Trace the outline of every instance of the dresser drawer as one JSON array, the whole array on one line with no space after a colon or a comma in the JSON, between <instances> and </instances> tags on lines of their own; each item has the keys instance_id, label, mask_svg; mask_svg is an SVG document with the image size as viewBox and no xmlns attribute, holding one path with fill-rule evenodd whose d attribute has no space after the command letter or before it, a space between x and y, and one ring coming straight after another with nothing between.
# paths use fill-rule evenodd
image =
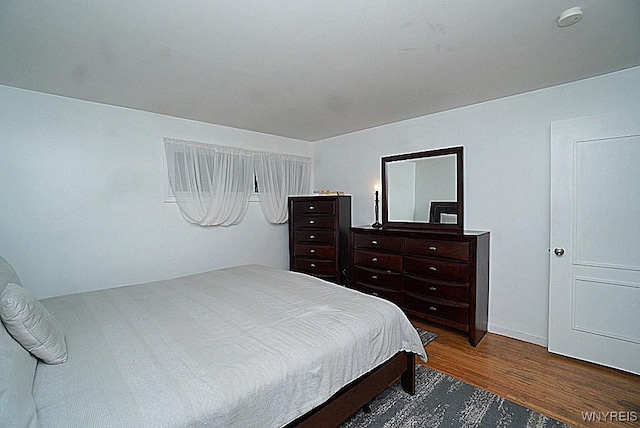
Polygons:
<instances>
[{"instance_id":1,"label":"dresser drawer","mask_svg":"<svg viewBox=\"0 0 640 428\"><path fill-rule=\"evenodd\" d=\"M469 242L447 241L432 239L423 239L405 238L405 254L418 255L422 255L432 257L441 257L454 260L469 261L470 251Z\"/></svg>"},{"instance_id":2,"label":"dresser drawer","mask_svg":"<svg viewBox=\"0 0 640 428\"><path fill-rule=\"evenodd\" d=\"M450 300L461 303L469 303L469 286L465 284L463 285L455 285L443 283L436 280L429 280L424 278L420 278L409 275L405 275L404 280L403 290L409 292L427 297L437 298L446 300Z\"/></svg>"},{"instance_id":3,"label":"dresser drawer","mask_svg":"<svg viewBox=\"0 0 640 428\"><path fill-rule=\"evenodd\" d=\"M402 305L402 299L403 299L401 291L388 289L381 287L373 286L365 284L360 283L356 283L351 287L361 292L383 298L392 302L399 306Z\"/></svg>"},{"instance_id":4,"label":"dresser drawer","mask_svg":"<svg viewBox=\"0 0 640 428\"><path fill-rule=\"evenodd\" d=\"M402 238L400 237L389 236L370 234L354 234L354 244L356 248L380 250L395 252L400 252L402 247Z\"/></svg>"},{"instance_id":5,"label":"dresser drawer","mask_svg":"<svg viewBox=\"0 0 640 428\"><path fill-rule=\"evenodd\" d=\"M319 230L295 230L293 233L293 243L307 243L330 244L335 244L336 237L333 231Z\"/></svg>"},{"instance_id":6,"label":"dresser drawer","mask_svg":"<svg viewBox=\"0 0 640 428\"><path fill-rule=\"evenodd\" d=\"M465 263L441 260L439 259L405 256L404 261L404 271L407 273L424 277L440 279L451 282L465 284L469 282L469 264Z\"/></svg>"},{"instance_id":7,"label":"dresser drawer","mask_svg":"<svg viewBox=\"0 0 640 428\"><path fill-rule=\"evenodd\" d=\"M405 293L403 299L403 307L409 310L415 311L430 316L444 319L461 324L468 324L468 305L448 303L423 298L410 293Z\"/></svg>"},{"instance_id":8,"label":"dresser drawer","mask_svg":"<svg viewBox=\"0 0 640 428\"><path fill-rule=\"evenodd\" d=\"M402 272L402 255L382 253L372 251L354 250L354 259L355 265L370 267L382 270L387 270L391 272Z\"/></svg>"},{"instance_id":9,"label":"dresser drawer","mask_svg":"<svg viewBox=\"0 0 640 428\"><path fill-rule=\"evenodd\" d=\"M336 260L318 260L303 258L294 258L294 265L293 270L312 274L330 275L335 274L336 268Z\"/></svg>"},{"instance_id":10,"label":"dresser drawer","mask_svg":"<svg viewBox=\"0 0 640 428\"><path fill-rule=\"evenodd\" d=\"M331 260L335 259L336 255L336 247L329 245L301 244L294 244L294 258L303 257L317 259L327 259Z\"/></svg>"},{"instance_id":11,"label":"dresser drawer","mask_svg":"<svg viewBox=\"0 0 640 428\"><path fill-rule=\"evenodd\" d=\"M334 217L326 216L302 215L298 215L293 220L293 224L294 228L306 228L329 229L334 229L335 220Z\"/></svg>"},{"instance_id":12,"label":"dresser drawer","mask_svg":"<svg viewBox=\"0 0 640 428\"><path fill-rule=\"evenodd\" d=\"M335 202L332 200L315 200L311 201L293 201L293 211L295 215L314 214L322 214L333 215L335 212Z\"/></svg>"},{"instance_id":13,"label":"dresser drawer","mask_svg":"<svg viewBox=\"0 0 640 428\"><path fill-rule=\"evenodd\" d=\"M359 267L354 267L354 275L355 281L360 282L365 284L400 290L402 286L402 275L399 273L393 273L372 269L367 269Z\"/></svg>"}]
</instances>

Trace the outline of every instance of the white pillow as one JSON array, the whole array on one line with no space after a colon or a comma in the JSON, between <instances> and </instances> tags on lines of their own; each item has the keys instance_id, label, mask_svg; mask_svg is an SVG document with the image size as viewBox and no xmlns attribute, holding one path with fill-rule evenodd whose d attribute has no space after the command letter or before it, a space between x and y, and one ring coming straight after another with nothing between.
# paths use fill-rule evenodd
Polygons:
<instances>
[{"instance_id":1,"label":"white pillow","mask_svg":"<svg viewBox=\"0 0 640 428\"><path fill-rule=\"evenodd\" d=\"M9 282L0 295L0 317L11 336L27 350L47 364L59 364L67 361L67 350L63 332L55 319L33 295L19 285Z\"/></svg>"}]
</instances>

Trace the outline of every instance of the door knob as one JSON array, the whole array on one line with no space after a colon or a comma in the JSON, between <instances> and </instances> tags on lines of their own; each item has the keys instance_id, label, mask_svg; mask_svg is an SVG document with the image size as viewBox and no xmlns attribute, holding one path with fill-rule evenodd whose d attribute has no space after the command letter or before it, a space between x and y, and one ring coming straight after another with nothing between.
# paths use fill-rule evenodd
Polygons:
<instances>
[{"instance_id":1,"label":"door knob","mask_svg":"<svg viewBox=\"0 0 640 428\"><path fill-rule=\"evenodd\" d=\"M554 248L554 253L558 256L562 256L565 252L564 248L559 247L555 247L557 248Z\"/></svg>"}]
</instances>

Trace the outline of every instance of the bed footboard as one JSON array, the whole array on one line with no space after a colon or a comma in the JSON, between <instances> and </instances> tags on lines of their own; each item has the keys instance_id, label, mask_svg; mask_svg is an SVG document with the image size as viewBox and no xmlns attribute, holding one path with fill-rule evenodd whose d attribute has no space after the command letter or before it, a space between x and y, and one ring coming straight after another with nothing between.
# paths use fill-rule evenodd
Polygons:
<instances>
[{"instance_id":1,"label":"bed footboard","mask_svg":"<svg viewBox=\"0 0 640 428\"><path fill-rule=\"evenodd\" d=\"M367 374L349 384L336 393L332 398L322 405L288 424L286 428L295 427L338 427L374 398L399 377L404 390L411 395L415 394L415 354L408 352L400 352L386 362Z\"/></svg>"}]
</instances>

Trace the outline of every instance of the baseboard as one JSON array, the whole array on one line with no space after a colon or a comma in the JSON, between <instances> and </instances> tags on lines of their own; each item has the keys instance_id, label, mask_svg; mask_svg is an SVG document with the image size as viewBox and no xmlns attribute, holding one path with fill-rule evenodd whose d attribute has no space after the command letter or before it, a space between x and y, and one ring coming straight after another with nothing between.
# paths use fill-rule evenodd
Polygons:
<instances>
[{"instance_id":1,"label":"baseboard","mask_svg":"<svg viewBox=\"0 0 640 428\"><path fill-rule=\"evenodd\" d=\"M546 348L548 347L548 338L506 328L499 326L489 325L489 332L520 340L542 346Z\"/></svg>"}]
</instances>

